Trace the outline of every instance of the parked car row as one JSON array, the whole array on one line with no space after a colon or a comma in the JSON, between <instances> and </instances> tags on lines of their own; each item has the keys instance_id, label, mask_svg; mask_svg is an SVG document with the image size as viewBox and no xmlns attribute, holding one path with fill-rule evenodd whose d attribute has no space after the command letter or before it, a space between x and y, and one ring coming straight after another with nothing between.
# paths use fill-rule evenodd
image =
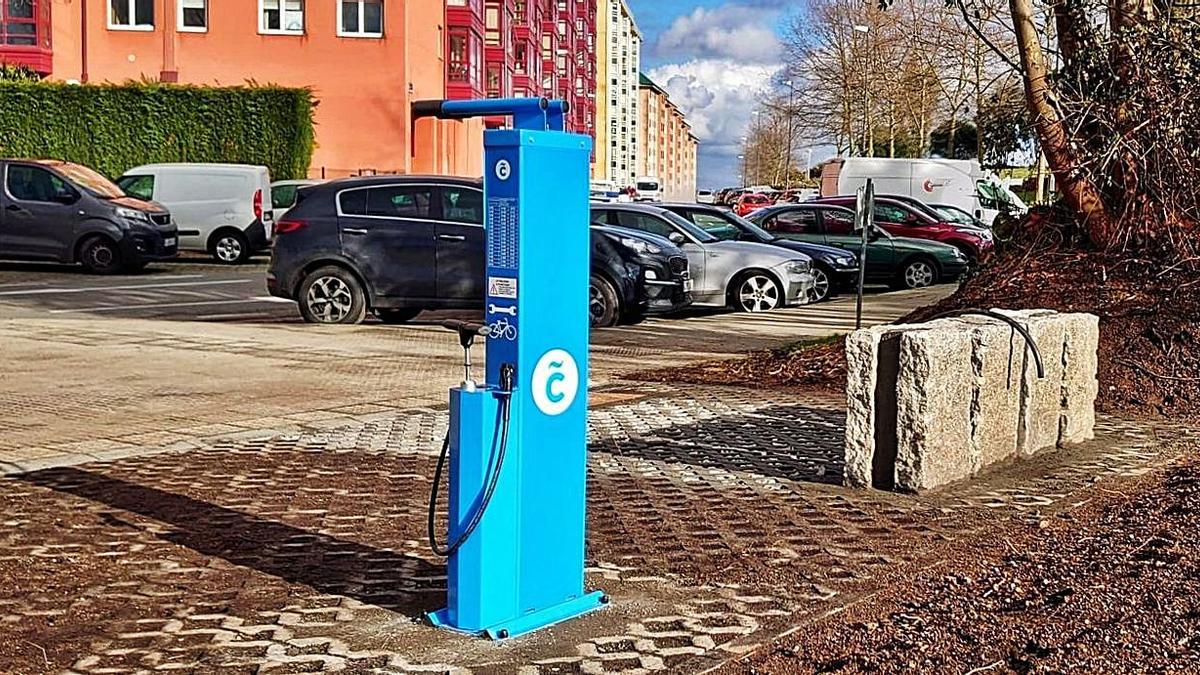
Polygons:
<instances>
[{"instance_id":1,"label":"parked car row","mask_svg":"<svg viewBox=\"0 0 1200 675\"><path fill-rule=\"evenodd\" d=\"M794 188L781 190L768 186L758 186L742 188L726 188L709 194L705 202L728 207L744 217L758 208L780 203L798 203L807 201L817 196L817 191L812 188Z\"/></svg>"},{"instance_id":2,"label":"parked car row","mask_svg":"<svg viewBox=\"0 0 1200 675\"><path fill-rule=\"evenodd\" d=\"M370 312L389 324L410 321L422 310L482 307L485 269L484 202L481 181L439 176L377 176L329 181L295 180L270 183L266 168L240 165L159 164L133 168L114 182L85 167L60 161L0 160L0 256L81 264L98 274L135 269L187 249L208 251L219 263L238 263L259 250L272 250L267 277L269 293L296 301L305 320L323 323L358 323ZM757 312L825 300L855 285L860 267L853 213L842 198L799 204L765 204L747 218L713 205L592 202L590 309L594 326L609 326L692 305ZM877 228L870 233L867 280L909 289L956 279L971 258L984 255L991 245L976 225L955 221L949 226L936 208L883 197L877 203ZM945 239L946 244L908 239L908 232Z\"/></svg>"},{"instance_id":3,"label":"parked car row","mask_svg":"<svg viewBox=\"0 0 1200 675\"><path fill-rule=\"evenodd\" d=\"M297 301L306 321L328 323L358 323L371 311L386 322L405 322L427 309L479 308L484 302L485 252L482 185L477 181L445 177L389 176L338 180L299 189L297 202L279 223L267 276L269 293ZM608 204L592 206L590 304L592 324L601 327L639 319L649 313L676 311L690 304L733 307L747 311L761 311L808 301L813 282L808 259L774 247L721 241L669 211L650 205Z\"/></svg>"}]
</instances>

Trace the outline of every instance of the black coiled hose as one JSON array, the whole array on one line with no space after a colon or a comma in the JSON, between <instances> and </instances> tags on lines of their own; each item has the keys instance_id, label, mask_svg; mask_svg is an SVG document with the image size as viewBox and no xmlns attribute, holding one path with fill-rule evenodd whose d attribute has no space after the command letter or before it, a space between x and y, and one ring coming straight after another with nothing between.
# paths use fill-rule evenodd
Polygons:
<instances>
[{"instance_id":1,"label":"black coiled hose","mask_svg":"<svg viewBox=\"0 0 1200 675\"><path fill-rule=\"evenodd\" d=\"M457 539L443 547L437 540L436 531L436 509L442 476L450 445L450 429L446 434L436 467L429 501L427 527L428 540L431 548L436 555L443 557L451 557L463 546L479 525L497 488L502 471L508 441L511 397L511 372L507 372L508 385L496 394L500 399L493 436L492 455L496 457L495 466L478 507L468 523Z\"/></svg>"}]
</instances>

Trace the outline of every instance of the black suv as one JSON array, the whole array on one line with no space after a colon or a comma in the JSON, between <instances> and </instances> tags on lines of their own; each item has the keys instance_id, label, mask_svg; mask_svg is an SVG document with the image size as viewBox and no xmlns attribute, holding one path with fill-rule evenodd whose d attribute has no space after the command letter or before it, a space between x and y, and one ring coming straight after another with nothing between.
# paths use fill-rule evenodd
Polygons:
<instances>
[{"instance_id":1,"label":"black suv","mask_svg":"<svg viewBox=\"0 0 1200 675\"><path fill-rule=\"evenodd\" d=\"M106 274L140 269L151 261L174 257L177 253L177 230L168 211L158 204L126 196L113 182L87 167L61 161L0 159L0 172L4 187L0 194L0 258L79 263L93 273Z\"/></svg>"},{"instance_id":2,"label":"black suv","mask_svg":"<svg viewBox=\"0 0 1200 675\"><path fill-rule=\"evenodd\" d=\"M480 181L442 176L378 176L344 179L300 189L295 206L276 225L271 261L266 277L270 294L297 301L303 318L311 323L360 323L370 310L386 323L405 323L425 309L481 308L484 300L485 252L483 193ZM593 326L611 326L621 320L636 321L648 312L677 310L689 303L686 256L667 240L593 227L591 241L591 314Z\"/></svg>"}]
</instances>

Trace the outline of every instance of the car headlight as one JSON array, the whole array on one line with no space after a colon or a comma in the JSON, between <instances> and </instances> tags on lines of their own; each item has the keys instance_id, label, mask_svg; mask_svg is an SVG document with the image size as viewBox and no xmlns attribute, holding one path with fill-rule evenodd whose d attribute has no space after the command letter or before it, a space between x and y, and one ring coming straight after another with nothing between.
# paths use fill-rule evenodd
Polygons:
<instances>
[{"instance_id":1,"label":"car headlight","mask_svg":"<svg viewBox=\"0 0 1200 675\"><path fill-rule=\"evenodd\" d=\"M117 207L115 213L118 217L143 222L151 222L149 215L142 211L137 210L124 207Z\"/></svg>"},{"instance_id":2,"label":"car headlight","mask_svg":"<svg viewBox=\"0 0 1200 675\"><path fill-rule=\"evenodd\" d=\"M796 275L805 274L811 272L811 264L809 261L797 260L786 262L785 268L788 273Z\"/></svg>"},{"instance_id":3,"label":"car headlight","mask_svg":"<svg viewBox=\"0 0 1200 675\"><path fill-rule=\"evenodd\" d=\"M848 268L856 266L856 259L852 256L836 256L832 258L834 266Z\"/></svg>"},{"instance_id":4,"label":"car headlight","mask_svg":"<svg viewBox=\"0 0 1200 675\"><path fill-rule=\"evenodd\" d=\"M637 239L624 237L620 239L620 243L627 248L637 253L642 254L648 253L651 254L662 254L662 249L656 245Z\"/></svg>"}]
</instances>

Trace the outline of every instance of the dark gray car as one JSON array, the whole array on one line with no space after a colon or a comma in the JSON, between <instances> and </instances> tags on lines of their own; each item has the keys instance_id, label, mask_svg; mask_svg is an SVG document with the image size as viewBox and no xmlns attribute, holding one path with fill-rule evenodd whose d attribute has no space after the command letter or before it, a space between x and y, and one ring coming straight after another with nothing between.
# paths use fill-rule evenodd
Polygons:
<instances>
[{"instance_id":1,"label":"dark gray car","mask_svg":"<svg viewBox=\"0 0 1200 675\"><path fill-rule=\"evenodd\" d=\"M4 181L0 195L0 258L12 260L40 260L64 263L79 263L93 273L106 274L140 269L151 261L174 257L177 253L177 231L169 212L158 204L128 197L111 181L87 167L62 161L0 159L0 177Z\"/></svg>"}]
</instances>

